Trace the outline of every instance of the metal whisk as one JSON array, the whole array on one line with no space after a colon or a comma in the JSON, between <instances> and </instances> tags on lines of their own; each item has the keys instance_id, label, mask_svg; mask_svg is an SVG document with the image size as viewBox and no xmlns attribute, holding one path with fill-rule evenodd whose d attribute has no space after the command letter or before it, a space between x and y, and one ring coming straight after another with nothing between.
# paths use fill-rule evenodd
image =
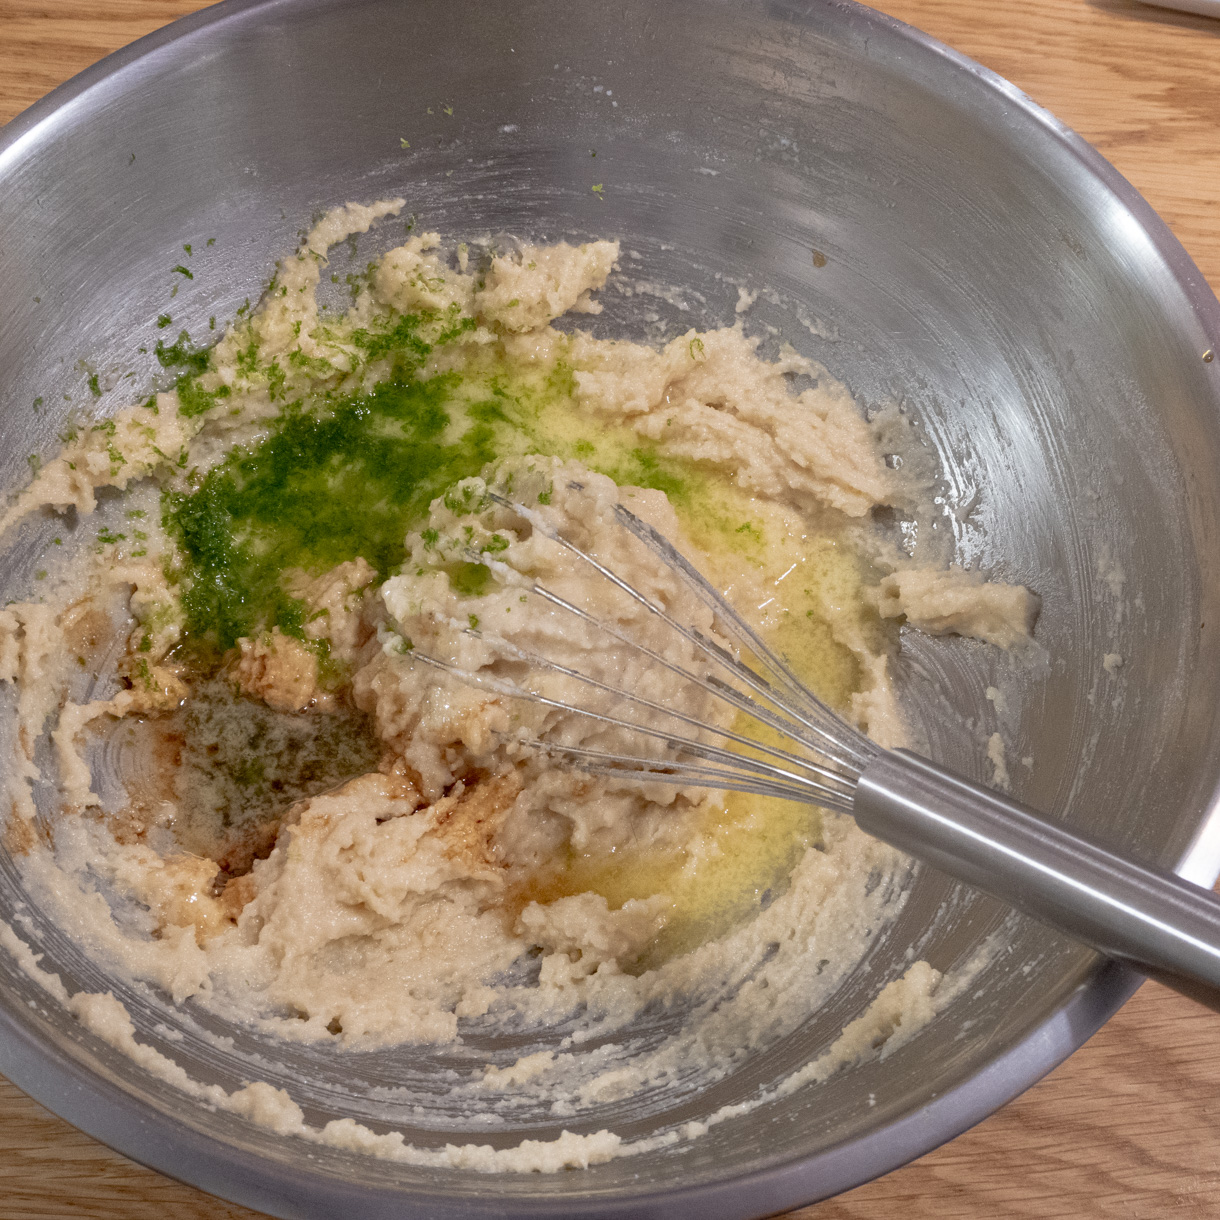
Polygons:
<instances>
[{"instance_id":1,"label":"metal whisk","mask_svg":"<svg viewBox=\"0 0 1220 1220\"><path fill-rule=\"evenodd\" d=\"M570 689L590 691L590 700L558 699L505 677L465 669L417 650L414 658L498 694L595 721L630 747L612 750L538 737L528 743L557 761L590 774L669 785L732 790L801 801L854 816L861 829L1206 1004L1220 1010L1220 898L1168 872L1132 861L1018 803L906 750L883 750L815 697L790 668L665 537L619 503L612 508L618 525L645 547L715 624L714 633L684 621L556 530L535 508L491 491L491 500L529 522L664 625L676 647L661 650L528 578L521 588L673 674L685 692L724 706L733 718L721 726L672 702L664 703L471 627L470 634L493 639L500 656L536 671L561 677Z\"/></svg>"}]
</instances>

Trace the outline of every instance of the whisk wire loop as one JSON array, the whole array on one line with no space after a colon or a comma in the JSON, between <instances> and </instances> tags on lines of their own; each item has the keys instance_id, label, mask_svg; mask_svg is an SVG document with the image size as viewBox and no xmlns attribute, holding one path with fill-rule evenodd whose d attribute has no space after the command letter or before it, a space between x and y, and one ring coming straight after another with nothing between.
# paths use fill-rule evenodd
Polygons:
<instances>
[{"instance_id":1,"label":"whisk wire loop","mask_svg":"<svg viewBox=\"0 0 1220 1220\"><path fill-rule=\"evenodd\" d=\"M823 749L820 737L810 740L804 725L796 720L784 700L760 677L731 657L717 656L722 665L731 665L738 677L779 710L773 711L712 674L698 675L630 636L616 626L574 605L536 582L528 590L609 635L675 674L759 721L815 750ZM724 652L717 645L692 628L692 635L700 641L702 650ZM554 663L539 659L540 663L549 666Z\"/></svg>"},{"instance_id":2,"label":"whisk wire loop","mask_svg":"<svg viewBox=\"0 0 1220 1220\"><path fill-rule=\"evenodd\" d=\"M677 778L686 783L814 804L848 814L852 808L851 797L819 789L809 784L784 784L763 778L753 778L730 770L697 764L674 765L660 760L653 768L642 766L636 756L615 754L583 747L543 743L539 747L552 756L567 758L580 766L585 773L610 777L622 777L626 771L636 780L673 784Z\"/></svg>"},{"instance_id":3,"label":"whisk wire loop","mask_svg":"<svg viewBox=\"0 0 1220 1220\"><path fill-rule=\"evenodd\" d=\"M670 717L700 731L713 733L725 739L812 772L825 779L847 784L838 773L820 764L723 727L715 725L634 693L601 681L572 668L547 659L507 641L497 641L497 645L517 658L540 669L555 672L586 684L591 687L662 715ZM705 689L709 689L694 675L679 667L674 667L690 680ZM741 699L746 711L752 712L749 699ZM766 712L755 705L754 711ZM469 634L479 634L467 628Z\"/></svg>"},{"instance_id":4,"label":"whisk wire loop","mask_svg":"<svg viewBox=\"0 0 1220 1220\"><path fill-rule=\"evenodd\" d=\"M823 765L725 728L714 725L595 678L496 636L476 629L465 628L464 633L493 643L498 650L538 669L558 673L657 713L671 717L699 730L714 733L728 740L811 771L830 781L844 782L839 773ZM583 610L536 583L530 589L555 605L568 611L645 655L673 673L745 714L812 749L817 749L817 744L806 740L796 725L711 675L699 675L628 636L614 625Z\"/></svg>"},{"instance_id":5,"label":"whisk wire loop","mask_svg":"<svg viewBox=\"0 0 1220 1220\"><path fill-rule=\"evenodd\" d=\"M612 700L610 709L557 698L484 667L476 672L417 650L414 658L475 686L605 726L643 747L644 738L659 744L668 752L659 757L652 748L626 752L612 740L602 747L564 743L542 729L532 739L518 734L516 741L591 774L674 784L718 787L818 804L849 812L858 777L878 749L826 709L801 684L783 659L775 655L709 583L655 530L619 504L614 506L615 523L638 541L709 611L711 623L755 659L756 669L697 626L682 621L556 529L539 510L493 490L490 500L526 520L535 530L561 546L653 616L691 648L696 661L676 659L619 624L596 615L488 554L470 552L469 559L488 565L504 582L540 599L612 639L744 717L777 734L782 745L763 740L738 723L730 727L626 688L627 680L604 679L475 626L457 628L464 634L488 643L502 659L573 681Z\"/></svg>"},{"instance_id":6,"label":"whisk wire loop","mask_svg":"<svg viewBox=\"0 0 1220 1220\"><path fill-rule=\"evenodd\" d=\"M534 508L495 492L489 492L489 499L526 519L534 529L560 544L708 657L781 711L783 715L813 735L812 742L792 724L767 718L766 709L736 692L736 698L748 700L750 707L741 709L825 755L833 763L857 776L877 753L877 747L813 697L787 665L705 579L659 532L618 503L614 507L615 521L659 558L666 568L675 573L737 641L757 659L763 669L785 689L782 694L775 685L692 626L684 625L612 570L553 528ZM535 584L534 591L613 634L617 638L670 668L669 662L640 643ZM572 482L571 487L579 491L582 485Z\"/></svg>"},{"instance_id":7,"label":"whisk wire loop","mask_svg":"<svg viewBox=\"0 0 1220 1220\"><path fill-rule=\"evenodd\" d=\"M690 755L734 769L718 773L722 778L744 772L788 785L786 794L796 799L818 803L834 801L836 808L849 808L854 781L792 755L794 763L808 770L822 772L820 780L663 729L554 699L496 675L476 673L418 651L413 659L448 673L470 684L490 689L497 693L570 714L576 714L609 727L647 736L681 752L674 759L652 759L635 755L624 755L540 739L522 740L523 745L554 755L563 754L588 764L597 759L603 768L614 764L614 770L600 773L623 775L625 770L640 774L665 768L664 782L710 782L711 776L706 772L699 774L697 766L680 756ZM631 697L617 688L607 688L618 696ZM744 739L750 747L757 744Z\"/></svg>"}]
</instances>

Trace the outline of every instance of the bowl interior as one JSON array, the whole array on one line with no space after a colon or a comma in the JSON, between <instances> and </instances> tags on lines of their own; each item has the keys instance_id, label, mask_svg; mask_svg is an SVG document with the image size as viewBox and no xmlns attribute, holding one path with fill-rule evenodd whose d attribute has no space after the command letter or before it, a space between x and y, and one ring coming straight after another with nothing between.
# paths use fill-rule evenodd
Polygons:
<instances>
[{"instance_id":1,"label":"bowl interior","mask_svg":"<svg viewBox=\"0 0 1220 1220\"><path fill-rule=\"evenodd\" d=\"M625 277L685 288L669 299L607 291L598 333L640 333L645 300L655 328L732 323L738 283L766 290L745 318L822 362L870 408L900 401L941 463L937 510L918 546L1033 587L1042 597L1039 661L1018 663L982 645L904 634L899 669L904 697L934 757L982 779L989 734L1004 731L1015 795L1135 854L1210 881L1217 870L1204 837L1220 766L1213 693L1220 682L1217 532L1217 365L1206 362L1217 306L1180 249L1124 182L1015 92L874 13L841 4L622 0L621 4L305 1L222 6L112 63L10 127L0 151L0 429L0 487L27 477L26 454L51 454L67 414L105 415L155 378L155 320L173 298L174 322L199 335L253 298L318 209L402 193L417 225L455 235L509 233L533 239L621 237ZM748 1099L820 1051L916 953L946 970L998 933L1005 944L976 985L905 1046L672 1147L572 1173L498 1179L419 1169L306 1145L195 1106L80 1029L4 955L0 993L14 1077L36 1094L48 1059L124 1100L95 1121L60 1097L60 1109L139 1158L279 1214L414 1214L399 1192L412 1191L420 1214L663 1213L662 1192L699 1192L707 1215L754 1215L830 1192L889 1168L981 1116L1085 1038L1119 992L1096 983L1093 955L928 870L915 871L907 906L828 1007L698 1098L657 1095L562 1122L543 1112L485 1126L493 1145L609 1126L629 1138ZM233 1088L253 1077L287 1085L312 1120L342 1113L433 1148L452 1138L445 1074L528 1052L529 1037L434 1055L400 1052L332 1057L239 1033L226 1053L198 1037L208 1021L106 977L26 900L13 862L0 852L0 909L73 989L116 990L144 1029L166 1021L184 1034L173 1054L195 1078ZM19 536L0 579L4 597L28 596L39 550L64 523L35 522ZM437 1097L428 1121L375 1090L407 1083ZM350 253L358 265L401 239L401 224L383 226ZM643 1020L625 1036L645 1045L681 1014ZM196 248L191 282L171 273L185 242ZM155 1140L126 1115L152 1115L166 1126Z\"/></svg>"}]
</instances>

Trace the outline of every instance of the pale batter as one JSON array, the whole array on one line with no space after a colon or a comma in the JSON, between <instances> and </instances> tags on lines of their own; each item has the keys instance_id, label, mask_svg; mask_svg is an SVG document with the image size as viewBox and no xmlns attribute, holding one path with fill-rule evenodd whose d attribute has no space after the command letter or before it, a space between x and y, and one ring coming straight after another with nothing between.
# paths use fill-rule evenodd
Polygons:
<instances>
[{"instance_id":1,"label":"pale batter","mask_svg":"<svg viewBox=\"0 0 1220 1220\"><path fill-rule=\"evenodd\" d=\"M693 1061L715 1079L738 1052L789 1032L835 987L901 902L902 859L843 820L777 802L593 777L557 767L515 743L543 731L573 744L622 745L591 721L531 710L417 661L418 650L479 672L503 665L479 631L575 664L705 718L722 715L671 676L527 594L533 579L645 639L649 618L486 491L504 491L710 633L712 621L613 524L618 501L669 536L790 659L817 693L884 745L905 739L887 672L895 619L1008 647L1028 637L1038 603L1024 588L987 583L979 574L918 568L870 535L869 513L906 493L848 392L795 352L765 363L740 326L680 336L660 350L551 326L564 313L589 313L618 256L617 242L523 247L511 255L445 249L435 234L414 235L371 267L345 316L320 311L316 294L329 246L401 210L399 200L331 212L281 267L262 301L205 354L182 338L158 353L181 372L174 387L72 436L0 519L2 529L47 506L88 516L102 486L131 490L130 526L104 532L91 578L46 604L19 603L0 610L0 676L19 690L7 846L22 856L28 881L98 956L129 976L289 1037L349 1047L453 1041L470 1018L516 1020L541 1029L585 1010L589 1027L621 1028L651 1003L697 998L689 1028L643 1060L584 1075L568 1054L547 1052L486 1073L474 1088L537 1090L573 1116ZM399 1159L491 1169L558 1169L656 1145L602 1133L499 1151L464 1144L428 1153L343 1119L314 1129L284 1091L257 1084L206 1098L277 1130ZM790 1088L912 1034L953 991L926 963L915 963ZM94 789L88 742L124 730L135 752L183 741L162 787L110 801ZM148 1047L112 996L63 996L80 1021L178 1083L171 1050ZM122 642L109 696L76 702L65 692L85 628L97 655L108 635ZM50 727L62 799L51 850L40 842L31 790L35 741ZM275 770L322 741L347 743L318 755L317 772ZM230 817L236 791L296 794L289 804L249 802ZM253 768L227 760L252 740L268 742ZM797 395L788 382L798 374L817 382ZM63 991L32 959L26 970ZM696 1136L706 1122L656 1140ZM559 678L547 693L574 698ZM204 760L185 782L195 746Z\"/></svg>"}]
</instances>

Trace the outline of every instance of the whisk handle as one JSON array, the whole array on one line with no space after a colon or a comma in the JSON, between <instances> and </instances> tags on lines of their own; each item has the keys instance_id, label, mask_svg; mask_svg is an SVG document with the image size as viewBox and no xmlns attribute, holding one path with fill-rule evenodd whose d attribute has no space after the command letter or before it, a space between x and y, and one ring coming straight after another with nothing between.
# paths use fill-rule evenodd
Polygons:
<instances>
[{"instance_id":1,"label":"whisk handle","mask_svg":"<svg viewBox=\"0 0 1220 1220\"><path fill-rule=\"evenodd\" d=\"M860 828L894 846L1220 1011L1220 900L1209 891L1162 870L1132 861L1072 832L1023 805L962 778L906 750L884 752L863 771L854 800L854 813Z\"/></svg>"}]
</instances>

